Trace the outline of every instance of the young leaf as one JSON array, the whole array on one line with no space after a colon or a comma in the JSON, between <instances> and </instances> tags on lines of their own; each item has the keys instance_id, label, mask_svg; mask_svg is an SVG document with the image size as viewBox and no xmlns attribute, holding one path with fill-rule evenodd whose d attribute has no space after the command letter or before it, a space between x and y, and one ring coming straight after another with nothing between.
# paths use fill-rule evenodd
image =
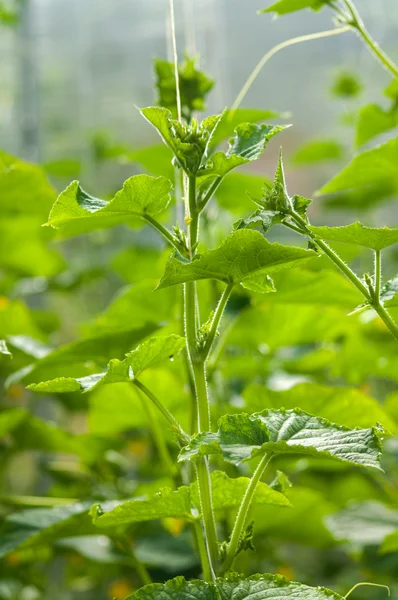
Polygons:
<instances>
[{"instance_id":1,"label":"young leaf","mask_svg":"<svg viewBox=\"0 0 398 600\"><path fill-rule=\"evenodd\" d=\"M170 111L162 107L148 107L141 110L141 113L146 119L156 129L166 145L173 151L177 164L190 176L196 174L204 162L207 158L212 137L220 120L222 115L212 116L208 117L199 125L197 121L193 120L190 124L181 123L175 119L173 119Z\"/></svg>"},{"instance_id":2,"label":"young leaf","mask_svg":"<svg viewBox=\"0 0 398 600\"><path fill-rule=\"evenodd\" d=\"M80 378L64 377L60 377L53 380L29 385L28 388L37 392L52 393L62 393L76 391L88 392L101 385L120 382L127 382L132 380L148 368L156 367L164 361L178 354L185 345L185 339L177 335L169 335L171 336L156 337L142 343L134 350L126 354L126 358L122 361L115 359L110 360L106 373L100 373Z\"/></svg>"},{"instance_id":3,"label":"young leaf","mask_svg":"<svg viewBox=\"0 0 398 600\"><path fill-rule=\"evenodd\" d=\"M336 425L325 419L315 417L299 409L291 410L268 410L250 415L243 413L232 415L226 415L220 419L218 433L206 433L193 436L190 443L181 451L179 461L192 459L199 455L221 452L227 461L236 464L255 456L266 453L275 454L305 454L313 456L328 456L346 462L380 469L379 458L381 451L380 432L375 429L351 429Z\"/></svg>"},{"instance_id":4,"label":"young leaf","mask_svg":"<svg viewBox=\"0 0 398 600\"><path fill-rule=\"evenodd\" d=\"M73 236L104 228L112 227L126 222L135 224L134 218L143 218L147 215L154 216L166 209L170 201L171 182L163 177L153 177L146 175L136 175L126 180L121 190L108 202L89 195L82 189L77 181L71 183L66 190L59 195L50 213L49 220L46 224L60 231L63 236Z\"/></svg>"},{"instance_id":5,"label":"young leaf","mask_svg":"<svg viewBox=\"0 0 398 600\"><path fill-rule=\"evenodd\" d=\"M293 247L268 242L259 232L250 230L238 230L227 237L219 248L205 252L189 263L183 263L174 257L170 258L166 266L165 274L162 278L158 287L162 288L172 285L202 279L217 279L231 285L250 283L254 278L258 283L258 277L262 277L266 274L303 264L316 256L315 252Z\"/></svg>"},{"instance_id":6,"label":"young leaf","mask_svg":"<svg viewBox=\"0 0 398 600\"><path fill-rule=\"evenodd\" d=\"M310 8L315 11L319 10L319 9L328 4L329 0L279 0L264 10L260 11L262 13L274 12L278 16L301 10L306 8Z\"/></svg>"},{"instance_id":7,"label":"young leaf","mask_svg":"<svg viewBox=\"0 0 398 600\"><path fill-rule=\"evenodd\" d=\"M319 195L328 194L332 194L349 190L351 193L355 191L374 194L379 197L391 195L397 192L398 188L398 175L396 167L398 160L398 138L395 138L377 147L359 154L352 160L352 162L316 193Z\"/></svg>"},{"instance_id":8,"label":"young leaf","mask_svg":"<svg viewBox=\"0 0 398 600\"><path fill-rule=\"evenodd\" d=\"M379 251L391 245L398 243L398 228L392 229L387 227L377 228L366 227L359 222L356 222L349 225L336 227L318 226L309 226L309 229L316 235L325 240L355 244L363 246Z\"/></svg>"},{"instance_id":9,"label":"young leaf","mask_svg":"<svg viewBox=\"0 0 398 600\"><path fill-rule=\"evenodd\" d=\"M191 511L190 490L188 486L183 486L174 491L168 488L164 488L157 493L145 499L134 499L119 505L109 512L104 512L100 507L96 510L92 510L93 516L93 523L98 527L113 527L138 522L142 522L169 517L193 520L194 518Z\"/></svg>"},{"instance_id":10,"label":"young leaf","mask_svg":"<svg viewBox=\"0 0 398 600\"><path fill-rule=\"evenodd\" d=\"M204 73L196 68L197 58L192 58L185 56L184 62L178 66L179 84L180 95L183 115L188 121L194 111L204 111L206 107L205 104L206 97L212 89L215 82ZM159 59L155 59L154 64L156 79L156 86L158 93L158 104L172 111L175 118L176 114L176 84L174 63Z\"/></svg>"},{"instance_id":11,"label":"young leaf","mask_svg":"<svg viewBox=\"0 0 398 600\"><path fill-rule=\"evenodd\" d=\"M187 581L181 576L162 584L157 583L148 585L129 596L126 600L167 600L171 598L175 600L285 600L344 600L341 596L325 588L319 587L315 588L291 581L280 575L263 574L246 577L236 574L231 574L223 578L219 578L213 583L207 583L200 580Z\"/></svg>"},{"instance_id":12,"label":"young leaf","mask_svg":"<svg viewBox=\"0 0 398 600\"><path fill-rule=\"evenodd\" d=\"M212 139L212 145L216 145L228 138L234 135L236 127L242 123L257 123L276 118L286 116L274 111L260 109L240 108L233 111L227 109L223 114L223 116Z\"/></svg>"}]
</instances>

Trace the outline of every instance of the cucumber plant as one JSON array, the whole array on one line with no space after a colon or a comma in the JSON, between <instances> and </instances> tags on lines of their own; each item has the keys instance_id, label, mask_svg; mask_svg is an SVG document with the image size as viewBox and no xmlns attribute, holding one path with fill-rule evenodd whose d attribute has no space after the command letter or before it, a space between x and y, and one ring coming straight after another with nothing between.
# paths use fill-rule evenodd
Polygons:
<instances>
[{"instance_id":1,"label":"cucumber plant","mask_svg":"<svg viewBox=\"0 0 398 600\"><path fill-rule=\"evenodd\" d=\"M360 389L340 387L341 380L358 387L370 376L396 383L398 277L383 280L382 251L398 242L398 229L367 227L358 222L338 227L315 226L309 221L310 199L288 193L281 152L274 180L261 182L237 169L258 160L287 126L263 123L279 115L270 111L236 108L199 120L195 115L202 110L213 83L188 56L180 66L160 60L155 63L159 105L141 109L142 116L164 143L146 152L134 152L132 158L153 173L130 176L110 200L92 196L75 180L54 201L45 228L64 240L123 225L136 229L149 225L167 248L167 257L135 247L118 262L134 284L120 294L105 312L87 326L82 337L51 350L40 341L40 333L13 298L32 288L44 293L79 287L80 278L62 277L62 258L48 255L44 241L35 239L34 251L48 260L47 279L14 283L15 272L22 269L17 256L3 263L12 273L11 289L0 342L0 356L6 367L6 389L16 392L22 384L32 391L76 403L92 402L87 412L95 433L78 435L51 425L22 407L8 406L0 414L0 431L5 437L5 453L20 449L77 455L83 466L74 484L78 497L4 497L4 503L33 507L5 515L0 556L37 564L37 553L53 545L58 550L77 549L95 562L104 539L112 542L106 560L135 571L136 590L132 593L116 586L112 595L139 600L174 598L184 600L341 599L348 597L318 585L319 581L294 582L292 577L264 571L264 538L278 532L279 514L293 512L295 521L284 520L285 531L299 527L299 538L305 538L312 518L317 522L314 538L335 534L335 540L347 539L347 521L355 523L353 538L366 535L366 522L376 523L374 536L388 554L397 550L396 490L384 478L380 463L383 438L397 433L397 395L394 389L383 407ZM327 194L354 190L388 197L397 191L396 163L397 139L361 153L322 189ZM166 527L187 531L188 555L194 555L194 572L169 579L153 576L133 536L160 519ZM131 465L122 453L124 432L137 423L149 428L159 462L136 486L129 480ZM0 185L11 191L3 207L10 220L16 217L19 182L33 181L45 206L54 198L39 170L3 154ZM300 486L297 493L281 467L294 473L326 470L324 497L347 494L348 503L323 512L314 490ZM346 243L374 252L374 272L360 277L348 264L342 246ZM269 8L280 14L299 8L328 6L348 19L335 2L281 0ZM262 385L278 372L305 375L305 382L281 392ZM230 232L212 229L214 203L230 209ZM350 1L343 1L353 20L348 24L366 38L368 34ZM299 246L267 240L280 231L296 236ZM160 565L174 552L171 544L161 549ZM376 54L386 66L393 64L378 48ZM355 500L366 500L358 508L350 504L350 492ZM257 209L246 217L248 202L254 202ZM95 550L81 541L94 536ZM33 260L27 275L38 275ZM249 201L241 199L242 190L251 192ZM58 489L68 492L68 477ZM334 483L341 476L343 483L336 491ZM337 270L327 270L328 260Z\"/></svg>"}]
</instances>

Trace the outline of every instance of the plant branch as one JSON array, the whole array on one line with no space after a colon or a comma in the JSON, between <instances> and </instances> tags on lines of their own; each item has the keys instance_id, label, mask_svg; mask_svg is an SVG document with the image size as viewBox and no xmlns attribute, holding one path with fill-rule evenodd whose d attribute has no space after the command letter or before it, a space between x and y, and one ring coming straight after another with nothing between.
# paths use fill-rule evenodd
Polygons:
<instances>
[{"instance_id":1,"label":"plant branch","mask_svg":"<svg viewBox=\"0 0 398 600\"><path fill-rule=\"evenodd\" d=\"M172 246L184 257L186 253L186 249L176 240L171 232L155 219L151 216L147 214L142 217L157 230L168 243Z\"/></svg>"},{"instance_id":2,"label":"plant branch","mask_svg":"<svg viewBox=\"0 0 398 600\"><path fill-rule=\"evenodd\" d=\"M231 568L238 549L239 543L243 533L252 501L258 484L262 476L272 457L265 454L261 459L249 483L239 508L231 536L227 548L226 556L222 568L222 574L226 573Z\"/></svg>"},{"instance_id":3,"label":"plant branch","mask_svg":"<svg viewBox=\"0 0 398 600\"><path fill-rule=\"evenodd\" d=\"M202 528L199 520L194 520L192 524L199 553L200 558L203 571L203 576L206 581L210 581L214 578L214 574L211 567L208 556Z\"/></svg>"},{"instance_id":4,"label":"plant branch","mask_svg":"<svg viewBox=\"0 0 398 600\"><path fill-rule=\"evenodd\" d=\"M311 34L304 35L293 38L278 44L264 54L247 79L232 105L228 118L231 119L236 110L238 109L249 90L266 63L277 53L281 50L290 46L300 43L323 38L328 37L349 31L351 27L347 25L341 27L328 30Z\"/></svg>"},{"instance_id":5,"label":"plant branch","mask_svg":"<svg viewBox=\"0 0 398 600\"><path fill-rule=\"evenodd\" d=\"M370 50L381 63L394 77L398 78L398 67L382 49L377 44L368 31L361 17L354 4L351 0L342 0L347 9L352 20L351 25L360 35L363 40Z\"/></svg>"},{"instance_id":6,"label":"plant branch","mask_svg":"<svg viewBox=\"0 0 398 600\"><path fill-rule=\"evenodd\" d=\"M234 284L230 282L226 287L223 292L220 299L211 322L210 328L206 342L203 349L202 354L204 361L206 361L208 357L212 347L215 338L217 334L217 331L227 303L233 288Z\"/></svg>"},{"instance_id":7,"label":"plant branch","mask_svg":"<svg viewBox=\"0 0 398 600\"><path fill-rule=\"evenodd\" d=\"M214 194L217 189L221 183L223 179L223 177L219 176L218 175L212 184L209 188L208 191L198 207L200 211L203 211L209 201L210 201Z\"/></svg>"},{"instance_id":8,"label":"plant branch","mask_svg":"<svg viewBox=\"0 0 398 600\"><path fill-rule=\"evenodd\" d=\"M138 389L142 391L153 404L157 407L168 422L173 430L178 434L182 442L186 443L190 438L184 431L179 423L169 411L158 399L144 384L137 379L132 380L132 382Z\"/></svg>"},{"instance_id":9,"label":"plant branch","mask_svg":"<svg viewBox=\"0 0 398 600\"><path fill-rule=\"evenodd\" d=\"M351 282L361 293L364 297L368 305L374 309L394 337L398 340L398 326L375 294L368 289L354 272L328 244L316 236L312 232L308 227L308 223L295 211L291 211L290 215L293 220L299 227L302 233L314 241L337 267Z\"/></svg>"},{"instance_id":10,"label":"plant branch","mask_svg":"<svg viewBox=\"0 0 398 600\"><path fill-rule=\"evenodd\" d=\"M375 301L380 302L381 279L382 275L381 270L381 251L376 249L375 254L375 273L374 277L375 285Z\"/></svg>"}]
</instances>

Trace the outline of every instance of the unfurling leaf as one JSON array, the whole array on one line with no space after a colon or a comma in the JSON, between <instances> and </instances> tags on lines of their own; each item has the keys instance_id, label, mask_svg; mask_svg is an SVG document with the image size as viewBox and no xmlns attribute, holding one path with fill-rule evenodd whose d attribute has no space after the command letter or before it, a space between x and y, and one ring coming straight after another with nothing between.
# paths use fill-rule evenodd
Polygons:
<instances>
[{"instance_id":1,"label":"unfurling leaf","mask_svg":"<svg viewBox=\"0 0 398 600\"><path fill-rule=\"evenodd\" d=\"M218 433L204 433L193 436L190 443L181 451L179 461L194 459L198 456L221 452L225 460L236 464L261 454L305 454L313 456L325 456L366 467L380 468L379 459L381 452L380 431L372 428L366 429L351 429L336 425L325 419L315 417L299 409L289 410L268 410L250 415L243 413L232 415L226 415L220 419Z\"/></svg>"},{"instance_id":2,"label":"unfurling leaf","mask_svg":"<svg viewBox=\"0 0 398 600\"><path fill-rule=\"evenodd\" d=\"M59 195L51 211L47 224L60 231L62 236L73 236L104 228L108 228L125 223L136 224L137 218L143 218L147 215L154 216L166 209L170 201L171 182L163 177L152 177L144 174L134 176L126 180L121 190L108 202L89 195L82 189L77 181L71 183L66 190Z\"/></svg>"},{"instance_id":3,"label":"unfurling leaf","mask_svg":"<svg viewBox=\"0 0 398 600\"><path fill-rule=\"evenodd\" d=\"M259 279L270 273L301 265L316 256L315 252L293 247L268 242L259 232L245 229L236 231L226 238L219 248L205 252L190 262L183 262L172 256L167 263L165 272L158 287L162 288L172 285L202 279L216 279L232 285L245 284L258 286ZM269 279L266 283L269 287Z\"/></svg>"},{"instance_id":4,"label":"unfurling leaf","mask_svg":"<svg viewBox=\"0 0 398 600\"><path fill-rule=\"evenodd\" d=\"M231 574L223 578L219 578L213 583L208 583L201 580L186 581L183 577L178 577L163 584L158 583L147 585L130 596L126 600L244 600L344 600L341 596L325 588L318 587L314 588L306 585L291 581L280 575L263 574L246 577L236 574Z\"/></svg>"},{"instance_id":5,"label":"unfurling leaf","mask_svg":"<svg viewBox=\"0 0 398 600\"><path fill-rule=\"evenodd\" d=\"M204 111L206 107L205 104L206 97L212 89L214 85L214 81L207 76L204 72L196 68L197 59L186 56L184 62L178 66L179 86L182 110L184 117L188 120L194 111ZM176 84L174 63L159 59L155 59L154 64L156 76L156 86L158 93L158 104L172 111L174 116L176 116Z\"/></svg>"},{"instance_id":6,"label":"unfurling leaf","mask_svg":"<svg viewBox=\"0 0 398 600\"><path fill-rule=\"evenodd\" d=\"M120 382L127 382L132 380L139 375L146 369L156 367L162 362L173 357L178 354L185 345L185 339L177 335L169 335L171 336L155 337L150 339L142 343L134 350L126 354L126 358L122 361L114 358L110 361L106 372L90 375L86 377L77 378L69 377L60 377L56 379L35 384L28 385L28 388L37 392L52 393L61 393L77 391L87 392L101 385Z\"/></svg>"}]
</instances>

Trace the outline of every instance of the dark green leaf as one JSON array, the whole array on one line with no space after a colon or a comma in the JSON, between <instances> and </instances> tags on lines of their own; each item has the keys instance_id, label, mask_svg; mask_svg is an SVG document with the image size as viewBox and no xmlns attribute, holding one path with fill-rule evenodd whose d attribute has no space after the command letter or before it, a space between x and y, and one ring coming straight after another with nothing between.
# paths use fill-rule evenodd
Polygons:
<instances>
[{"instance_id":1,"label":"dark green leaf","mask_svg":"<svg viewBox=\"0 0 398 600\"><path fill-rule=\"evenodd\" d=\"M259 232L248 230L238 230L225 239L223 243L219 248L205 252L189 263L184 263L172 256L167 264L165 273L159 284L159 288L195 280L206 279L217 279L226 283L235 285L240 283L244 284L252 279L256 279L260 276L299 265L315 257L316 253L302 249L268 242Z\"/></svg>"},{"instance_id":2,"label":"dark green leaf","mask_svg":"<svg viewBox=\"0 0 398 600\"><path fill-rule=\"evenodd\" d=\"M381 453L380 432L375 429L351 429L336 425L325 419L315 417L299 409L291 410L268 410L250 415L243 413L225 416L220 419L218 432L214 434L210 433L199 434L193 437L190 443L180 452L180 461L189 460L197 456L221 451L226 461L236 464L263 453L277 454L304 454L315 456L330 457L355 464L380 469L379 458Z\"/></svg>"},{"instance_id":3,"label":"dark green leaf","mask_svg":"<svg viewBox=\"0 0 398 600\"><path fill-rule=\"evenodd\" d=\"M240 108L234 111L230 110L225 111L212 140L212 144L216 145L226 139L234 135L236 127L242 123L257 123L271 119L284 116L277 112L263 109Z\"/></svg>"}]
</instances>

